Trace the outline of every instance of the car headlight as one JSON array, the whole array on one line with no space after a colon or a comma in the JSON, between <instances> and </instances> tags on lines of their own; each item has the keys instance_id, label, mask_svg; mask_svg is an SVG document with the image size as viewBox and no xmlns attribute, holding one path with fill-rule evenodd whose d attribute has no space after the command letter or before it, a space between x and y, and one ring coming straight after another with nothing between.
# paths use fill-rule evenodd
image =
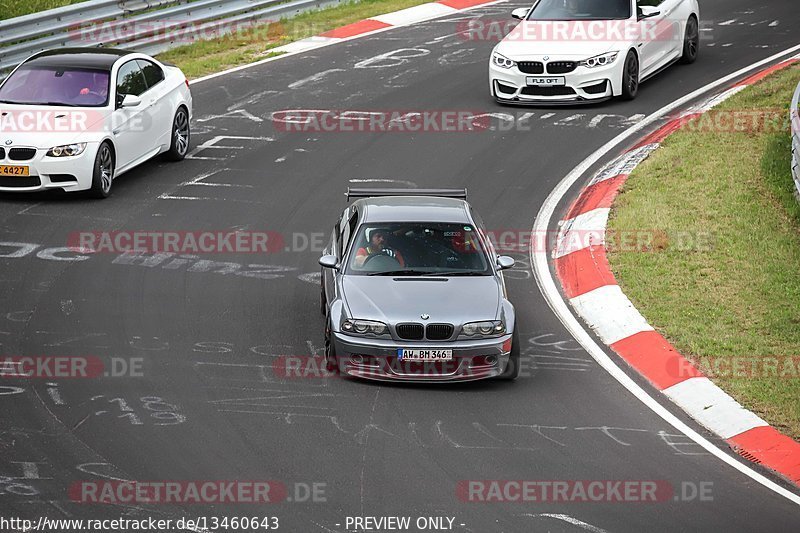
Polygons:
<instances>
[{"instance_id":1,"label":"car headlight","mask_svg":"<svg viewBox=\"0 0 800 533\"><path fill-rule=\"evenodd\" d=\"M606 66L612 64L615 60L618 55L618 52L611 52L593 57L579 62L577 66L583 66L589 68L593 68Z\"/></svg>"},{"instance_id":2,"label":"car headlight","mask_svg":"<svg viewBox=\"0 0 800 533\"><path fill-rule=\"evenodd\" d=\"M506 333L504 321L482 321L476 322L465 323L462 327L461 337L474 338L481 338L501 336Z\"/></svg>"},{"instance_id":3,"label":"car headlight","mask_svg":"<svg viewBox=\"0 0 800 533\"><path fill-rule=\"evenodd\" d=\"M86 149L87 143L75 143L75 144L56 146L49 149L46 155L50 157L67 157L80 155Z\"/></svg>"},{"instance_id":4,"label":"car headlight","mask_svg":"<svg viewBox=\"0 0 800 533\"><path fill-rule=\"evenodd\" d=\"M341 328L342 332L352 335L367 336L372 336L376 337L385 336L389 333L387 325L381 322L376 321L352 319L345 319L342 323Z\"/></svg>"},{"instance_id":5,"label":"car headlight","mask_svg":"<svg viewBox=\"0 0 800 533\"><path fill-rule=\"evenodd\" d=\"M515 62L497 53L493 53L492 58L492 62L497 66L501 68L508 69L513 67L517 64Z\"/></svg>"}]
</instances>

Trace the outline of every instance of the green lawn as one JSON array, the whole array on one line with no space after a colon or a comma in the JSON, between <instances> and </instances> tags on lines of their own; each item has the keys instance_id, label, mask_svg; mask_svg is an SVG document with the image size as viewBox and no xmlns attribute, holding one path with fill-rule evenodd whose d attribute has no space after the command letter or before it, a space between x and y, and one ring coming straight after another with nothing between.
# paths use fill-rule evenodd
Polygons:
<instances>
[{"instance_id":1,"label":"green lawn","mask_svg":"<svg viewBox=\"0 0 800 533\"><path fill-rule=\"evenodd\" d=\"M3 20L42 11L77 3L85 0L18 0L14 1L6 0L0 0L0 20Z\"/></svg>"},{"instance_id":2,"label":"green lawn","mask_svg":"<svg viewBox=\"0 0 800 533\"><path fill-rule=\"evenodd\" d=\"M653 252L615 251L608 256L621 287L651 324L682 352L702 368L721 358L777 358L784 373L763 371L752 377L714 377L715 381L740 402L789 435L800 439L800 368L786 373L785 357L800 357L800 206L793 196L788 119L782 120L786 127L754 132L708 132L688 127L669 137L662 147L633 173L613 207L609 227L610 231L641 230L663 231L669 236L710 234L710 245L684 251L673 245ZM756 110L786 110L777 116L787 116L792 93L800 80L800 67L796 66L776 73L725 102L717 111Z\"/></svg>"}]
</instances>

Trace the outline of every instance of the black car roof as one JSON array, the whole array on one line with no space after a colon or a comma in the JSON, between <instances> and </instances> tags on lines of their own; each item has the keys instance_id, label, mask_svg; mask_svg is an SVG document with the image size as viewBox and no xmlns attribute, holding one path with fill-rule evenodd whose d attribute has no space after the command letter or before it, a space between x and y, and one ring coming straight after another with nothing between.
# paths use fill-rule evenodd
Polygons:
<instances>
[{"instance_id":1,"label":"black car roof","mask_svg":"<svg viewBox=\"0 0 800 533\"><path fill-rule=\"evenodd\" d=\"M365 213L363 221L367 223L400 222L437 222L462 224L471 223L466 201L452 198L421 196L395 196L393 197L372 197L358 200L353 203L363 209Z\"/></svg>"},{"instance_id":2,"label":"black car roof","mask_svg":"<svg viewBox=\"0 0 800 533\"><path fill-rule=\"evenodd\" d=\"M66 48L54 49L41 52L28 59L24 64L51 67L67 67L109 70L120 58L134 52L109 48L89 47L85 48Z\"/></svg>"}]
</instances>

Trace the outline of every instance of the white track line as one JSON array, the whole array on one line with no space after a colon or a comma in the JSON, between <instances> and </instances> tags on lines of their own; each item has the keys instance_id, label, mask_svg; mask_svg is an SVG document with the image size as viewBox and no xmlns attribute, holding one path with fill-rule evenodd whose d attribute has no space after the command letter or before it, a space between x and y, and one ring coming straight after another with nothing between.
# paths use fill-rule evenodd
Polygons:
<instances>
[{"instance_id":1,"label":"white track line","mask_svg":"<svg viewBox=\"0 0 800 533\"><path fill-rule=\"evenodd\" d=\"M746 465L741 463L713 444L670 412L626 374L592 338L571 312L559 291L549 269L547 253L535 253L531 248L531 259L537 283L549 306L571 334L602 367L639 400L667 422L717 458L757 482L794 503L800 506L800 497ZM763 60L750 65L703 87L663 107L605 144L575 168L558 184L545 201L538 214L533 227L533 235L548 231L556 207L572 186L591 168L619 144L673 111L715 89L749 72L790 54L800 51L800 44Z\"/></svg>"}]
</instances>

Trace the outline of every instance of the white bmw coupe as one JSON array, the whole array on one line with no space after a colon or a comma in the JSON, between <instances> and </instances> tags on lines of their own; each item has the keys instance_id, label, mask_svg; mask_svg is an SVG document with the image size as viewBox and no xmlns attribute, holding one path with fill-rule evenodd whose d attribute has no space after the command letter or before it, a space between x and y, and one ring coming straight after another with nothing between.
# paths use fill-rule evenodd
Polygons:
<instances>
[{"instance_id":1,"label":"white bmw coupe","mask_svg":"<svg viewBox=\"0 0 800 533\"><path fill-rule=\"evenodd\" d=\"M696 60L699 48L699 8L697 0L537 0L532 7L513 10L512 16L522 20L492 51L489 69L490 93L498 102L512 104L596 102L618 96L630 100L637 96L640 83L675 62L692 63Z\"/></svg>"},{"instance_id":2,"label":"white bmw coupe","mask_svg":"<svg viewBox=\"0 0 800 533\"><path fill-rule=\"evenodd\" d=\"M38 53L17 66L0 86L0 192L27 192L51 189L70 191L88 190L93 197L104 198L109 196L114 178L162 152L171 160L182 160L189 150L192 101L188 81L180 69L143 54L104 48L64 48Z\"/></svg>"}]
</instances>

